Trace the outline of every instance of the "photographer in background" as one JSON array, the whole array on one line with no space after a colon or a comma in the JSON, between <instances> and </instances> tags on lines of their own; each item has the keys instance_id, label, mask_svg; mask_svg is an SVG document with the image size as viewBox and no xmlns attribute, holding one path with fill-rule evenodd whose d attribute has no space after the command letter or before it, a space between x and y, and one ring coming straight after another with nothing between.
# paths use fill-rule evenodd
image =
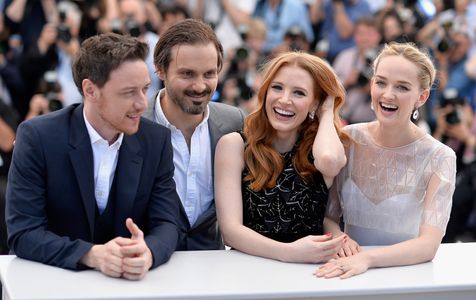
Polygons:
<instances>
[{"instance_id":1,"label":"photographer in background","mask_svg":"<svg viewBox=\"0 0 476 300\"><path fill-rule=\"evenodd\" d=\"M298 25L293 25L286 30L282 43L277 47L274 48L271 53L272 56L276 56L282 52L292 51L296 51L309 52L310 50L310 43L307 39L304 30Z\"/></svg>"},{"instance_id":2,"label":"photographer in background","mask_svg":"<svg viewBox=\"0 0 476 300\"><path fill-rule=\"evenodd\" d=\"M307 40L310 44L314 39L314 35L311 24L308 8L302 0L258 0L253 15L254 18L260 18L265 22L267 29L267 36L263 51L267 54L271 53L274 47L280 47L285 37L286 32L291 26L298 25L304 32Z\"/></svg>"},{"instance_id":3,"label":"photographer in background","mask_svg":"<svg viewBox=\"0 0 476 300\"><path fill-rule=\"evenodd\" d=\"M2 6L4 10L5 27L12 33L19 34L27 51L36 40L40 34L43 27L46 23L56 23L58 15L56 1L54 0L5 0Z\"/></svg>"},{"instance_id":4,"label":"photographer in background","mask_svg":"<svg viewBox=\"0 0 476 300\"><path fill-rule=\"evenodd\" d=\"M367 1L363 0L316 0L311 9L318 12L317 14L318 18L313 21L323 21L320 37L330 42L327 54L328 61L332 63L336 56L344 50L349 48L355 46L353 35L355 27L355 22L362 17L371 15L370 7Z\"/></svg>"},{"instance_id":5,"label":"photographer in background","mask_svg":"<svg viewBox=\"0 0 476 300\"><path fill-rule=\"evenodd\" d=\"M120 34L130 35L137 38L147 44L150 50L145 60L151 80L150 86L147 92L147 97L152 98L159 89L160 91L161 85L158 77L155 73L155 67L153 61L153 50L159 39L158 35L148 29L147 7L145 1L141 0L116 0L118 16L111 21L111 31Z\"/></svg>"},{"instance_id":6,"label":"photographer in background","mask_svg":"<svg viewBox=\"0 0 476 300\"><path fill-rule=\"evenodd\" d=\"M15 131L19 121L19 116L15 110L4 102L2 98L0 98L0 255L8 254L9 251L7 245L7 233L5 221L5 197L7 182L7 177L12 155L14 139L15 139Z\"/></svg>"},{"instance_id":7,"label":"photographer in background","mask_svg":"<svg viewBox=\"0 0 476 300\"><path fill-rule=\"evenodd\" d=\"M380 29L382 36L382 43L389 43L393 41L402 42L409 41L409 39L405 33L404 28L404 23L399 14L394 11L389 11L381 16L381 22L376 21L380 24Z\"/></svg>"},{"instance_id":8,"label":"photographer in background","mask_svg":"<svg viewBox=\"0 0 476 300\"><path fill-rule=\"evenodd\" d=\"M161 18L161 23L158 32L159 36L163 34L169 27L176 23L185 19L189 18L189 12L186 7L180 4L174 2L167 4L159 4L158 8L160 12Z\"/></svg>"},{"instance_id":9,"label":"photographer in background","mask_svg":"<svg viewBox=\"0 0 476 300\"><path fill-rule=\"evenodd\" d=\"M27 90L27 99L32 99L34 94L39 90L39 86L46 71L53 70L57 72L57 80L61 86L64 97L63 101L65 106L75 103L81 102L82 98L77 89L72 78L71 61L78 51L80 46L79 33L81 18L81 12L75 3L68 1L63 1L58 4L58 22L45 24L37 41L30 47L25 56L21 66L21 72L24 79Z\"/></svg>"},{"instance_id":10,"label":"photographer in background","mask_svg":"<svg viewBox=\"0 0 476 300\"><path fill-rule=\"evenodd\" d=\"M39 88L37 93L33 95L30 101L30 108L25 118L25 120L54 111L61 109L64 106L63 103L64 96L63 95L61 86L58 81L58 74L54 71L47 71L44 75L39 84Z\"/></svg>"},{"instance_id":11,"label":"photographer in background","mask_svg":"<svg viewBox=\"0 0 476 300\"><path fill-rule=\"evenodd\" d=\"M376 117L371 108L370 97L370 89L369 82L372 75L372 70L371 65L378 52L381 36L378 25L373 17L363 17L356 21L354 33L353 37L356 45L343 51L334 60L333 67L344 86L347 93L346 100L341 112L342 117L348 124L372 121Z\"/></svg>"},{"instance_id":12,"label":"photographer in background","mask_svg":"<svg viewBox=\"0 0 476 300\"><path fill-rule=\"evenodd\" d=\"M457 89L453 88L447 88L441 95L438 106L435 110L436 120L436 128L433 134L434 137L449 146L455 151L457 158L456 188L453 197L453 201L451 214L443 242L456 242L459 235L465 233L469 219L474 207L474 195L476 191L476 162L475 158L476 142L476 118L474 118L474 112L466 99L460 96Z\"/></svg>"},{"instance_id":13,"label":"photographer in background","mask_svg":"<svg viewBox=\"0 0 476 300\"><path fill-rule=\"evenodd\" d=\"M25 89L24 82L20 72L20 64L22 57L22 47L21 36L14 34L15 35L0 34L0 97L4 103L12 107L18 112L23 109L26 112L28 104L24 97Z\"/></svg>"},{"instance_id":14,"label":"photographer in background","mask_svg":"<svg viewBox=\"0 0 476 300\"><path fill-rule=\"evenodd\" d=\"M223 46L224 52L227 53L230 49L242 46L243 40L241 39L240 26L245 25L248 21L256 5L257 0L242 0L238 1L226 0L195 0L188 3L196 2L194 6L190 7L193 17L204 20L207 23L211 25Z\"/></svg>"},{"instance_id":15,"label":"photographer in background","mask_svg":"<svg viewBox=\"0 0 476 300\"><path fill-rule=\"evenodd\" d=\"M389 41L397 39L401 42L403 37L405 41L415 41L415 36L426 23L434 14L437 9L435 6L435 0L432 4L431 1L407 0L388 0L380 10L376 14L377 22L384 27L392 27L391 31L396 30L401 32L397 34L397 32L384 32L384 39Z\"/></svg>"},{"instance_id":16,"label":"photographer in background","mask_svg":"<svg viewBox=\"0 0 476 300\"><path fill-rule=\"evenodd\" d=\"M442 97L442 92L450 88L457 89L459 97L466 99L474 111L475 107L474 94L476 85L476 81L467 76L465 69L465 65L468 60L468 51L471 47L471 43L468 34L464 31L455 31L453 27L449 27L448 33L436 43L432 50L433 50L439 72L437 90L433 91L430 97L430 103L429 107L431 110L427 111L427 120L432 128L435 128L436 117L433 113L433 109L438 106L438 102Z\"/></svg>"},{"instance_id":17,"label":"photographer in background","mask_svg":"<svg viewBox=\"0 0 476 300\"><path fill-rule=\"evenodd\" d=\"M225 56L222 70L219 75L218 95L219 93L218 101L224 103L241 108L245 114L248 114L256 108L256 102L254 98L254 93L253 86L257 76L257 71L264 62L266 58L262 53L262 49L266 39L267 31L266 26L262 20L257 18L253 18L245 25L241 25L239 31L244 44L240 47L229 49Z\"/></svg>"},{"instance_id":18,"label":"photographer in background","mask_svg":"<svg viewBox=\"0 0 476 300\"><path fill-rule=\"evenodd\" d=\"M417 42L428 47L434 47L435 41L439 40L444 33L444 23L451 23L455 15L453 10L447 7L446 1L434 1L435 12L433 16L417 33L415 37Z\"/></svg>"}]
</instances>

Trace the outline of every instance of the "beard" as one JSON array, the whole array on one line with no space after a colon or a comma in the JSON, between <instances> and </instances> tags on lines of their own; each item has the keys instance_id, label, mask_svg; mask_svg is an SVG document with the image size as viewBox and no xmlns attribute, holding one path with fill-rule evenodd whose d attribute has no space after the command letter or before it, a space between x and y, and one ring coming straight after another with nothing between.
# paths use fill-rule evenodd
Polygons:
<instances>
[{"instance_id":1,"label":"beard","mask_svg":"<svg viewBox=\"0 0 476 300\"><path fill-rule=\"evenodd\" d=\"M97 117L99 121L100 119L101 129L104 133L107 128L107 132L116 132L116 139L122 132L126 135L133 135L139 130L140 120L141 119L133 120L130 119L125 116L118 115L114 113L111 113L111 111L108 107L104 106L103 108L102 106L97 109ZM101 137L111 142L111 137L107 136L103 136L100 132ZM137 114L140 112L132 112L131 113ZM99 132L98 128L94 129Z\"/></svg>"},{"instance_id":2,"label":"beard","mask_svg":"<svg viewBox=\"0 0 476 300\"><path fill-rule=\"evenodd\" d=\"M168 94L170 98L176 105L180 107L180 109L186 113L196 115L203 114L205 111L207 106L211 99L212 95L212 90L208 87L201 92L197 92L193 90L189 89L186 90L181 93L176 93L176 91L170 88L166 88ZM187 104L189 96L192 100L195 97L201 97L206 99L203 101L195 101L191 100L191 104L192 105Z\"/></svg>"}]
</instances>

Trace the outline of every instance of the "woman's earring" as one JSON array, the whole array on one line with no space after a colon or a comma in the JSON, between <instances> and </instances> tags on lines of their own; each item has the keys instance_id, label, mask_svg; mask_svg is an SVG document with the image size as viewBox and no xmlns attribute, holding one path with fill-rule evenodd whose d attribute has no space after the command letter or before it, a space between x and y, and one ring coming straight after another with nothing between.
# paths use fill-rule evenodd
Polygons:
<instances>
[{"instance_id":1,"label":"woman's earring","mask_svg":"<svg viewBox=\"0 0 476 300\"><path fill-rule=\"evenodd\" d=\"M419 116L419 112L417 108L416 107L412 114L412 118L413 120L417 120Z\"/></svg>"},{"instance_id":2,"label":"woman's earring","mask_svg":"<svg viewBox=\"0 0 476 300\"><path fill-rule=\"evenodd\" d=\"M372 101L370 104L370 107L373 112L374 110L374 106Z\"/></svg>"},{"instance_id":3,"label":"woman's earring","mask_svg":"<svg viewBox=\"0 0 476 300\"><path fill-rule=\"evenodd\" d=\"M309 119L314 120L315 116L315 111L310 111L308 115Z\"/></svg>"}]
</instances>

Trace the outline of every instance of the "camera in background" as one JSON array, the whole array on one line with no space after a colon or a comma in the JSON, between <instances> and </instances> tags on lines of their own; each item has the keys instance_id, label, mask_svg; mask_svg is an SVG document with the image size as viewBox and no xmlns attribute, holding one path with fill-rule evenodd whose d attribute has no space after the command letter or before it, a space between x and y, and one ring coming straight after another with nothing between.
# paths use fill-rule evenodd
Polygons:
<instances>
[{"instance_id":1,"label":"camera in background","mask_svg":"<svg viewBox=\"0 0 476 300\"><path fill-rule=\"evenodd\" d=\"M246 60L249 56L249 52L248 48L244 47L240 47L235 50L235 55L233 59L234 61L238 63Z\"/></svg>"},{"instance_id":2,"label":"camera in background","mask_svg":"<svg viewBox=\"0 0 476 300\"><path fill-rule=\"evenodd\" d=\"M126 34L128 34L133 37L139 37L141 34L142 33L141 28L137 21L135 20L134 16L131 15L127 17L127 18L124 25Z\"/></svg>"},{"instance_id":3,"label":"camera in background","mask_svg":"<svg viewBox=\"0 0 476 300\"><path fill-rule=\"evenodd\" d=\"M57 79L57 73L54 71L46 71L43 77L43 81L40 84L40 88L44 96L48 101L48 106L50 111L55 111L63 108L63 105L59 95L61 91L61 87Z\"/></svg>"},{"instance_id":4,"label":"camera in background","mask_svg":"<svg viewBox=\"0 0 476 300\"><path fill-rule=\"evenodd\" d=\"M59 24L57 27L58 36L58 40L62 41L67 44L71 41L72 38L69 26L66 25L66 10L60 10L59 13Z\"/></svg>"},{"instance_id":5,"label":"camera in background","mask_svg":"<svg viewBox=\"0 0 476 300\"><path fill-rule=\"evenodd\" d=\"M365 57L365 61L363 69L359 72L358 77L356 84L357 87L365 87L370 81L373 75L373 71L372 66L373 62L377 56L378 54L378 49L366 49L364 57Z\"/></svg>"},{"instance_id":6,"label":"camera in background","mask_svg":"<svg viewBox=\"0 0 476 300\"><path fill-rule=\"evenodd\" d=\"M452 38L451 37L451 32L453 31L454 23L453 25L453 20L455 16L451 11L446 11L448 12L443 12L440 17L440 26L443 28L444 34L440 39L437 44L437 50L442 53L445 53L449 51L453 48L455 44Z\"/></svg>"},{"instance_id":7,"label":"camera in background","mask_svg":"<svg viewBox=\"0 0 476 300\"><path fill-rule=\"evenodd\" d=\"M452 106L452 111L446 115L446 122L449 124L458 124L461 120L459 113L458 105L459 106L465 105L466 99L459 96L459 91L455 88L446 88L440 98L440 107L442 108L448 106Z\"/></svg>"},{"instance_id":8,"label":"camera in background","mask_svg":"<svg viewBox=\"0 0 476 300\"><path fill-rule=\"evenodd\" d=\"M298 25L293 25L285 32L284 39L289 41L289 50L292 51L307 51L308 49L307 41L306 36L302 28Z\"/></svg>"},{"instance_id":9,"label":"camera in background","mask_svg":"<svg viewBox=\"0 0 476 300\"><path fill-rule=\"evenodd\" d=\"M142 29L140 25L136 20L133 15L129 15L125 21L123 21L119 19L115 19L111 21L111 31L118 34L125 34L129 35L133 37L139 37L142 33Z\"/></svg>"}]
</instances>

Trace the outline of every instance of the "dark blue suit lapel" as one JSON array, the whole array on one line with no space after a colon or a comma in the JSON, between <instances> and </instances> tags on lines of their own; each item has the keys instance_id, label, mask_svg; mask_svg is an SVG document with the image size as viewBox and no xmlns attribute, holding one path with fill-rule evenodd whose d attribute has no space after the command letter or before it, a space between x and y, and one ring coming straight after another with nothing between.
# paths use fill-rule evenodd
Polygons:
<instances>
[{"instance_id":1,"label":"dark blue suit lapel","mask_svg":"<svg viewBox=\"0 0 476 300\"><path fill-rule=\"evenodd\" d=\"M89 224L91 238L93 235L96 204L94 193L94 170L92 149L90 139L84 122L83 113L83 105L79 105L73 113L71 121L71 131L69 141L73 149L69 153L70 158L76 177Z\"/></svg>"},{"instance_id":2,"label":"dark blue suit lapel","mask_svg":"<svg viewBox=\"0 0 476 300\"><path fill-rule=\"evenodd\" d=\"M115 218L117 220L116 227L116 232L120 232L123 235L129 234L125 226L125 219L132 215L133 204L136 197L142 170L143 158L139 154L141 148L136 135L130 136L125 135L119 153L117 166L115 176L117 192Z\"/></svg>"}]
</instances>

